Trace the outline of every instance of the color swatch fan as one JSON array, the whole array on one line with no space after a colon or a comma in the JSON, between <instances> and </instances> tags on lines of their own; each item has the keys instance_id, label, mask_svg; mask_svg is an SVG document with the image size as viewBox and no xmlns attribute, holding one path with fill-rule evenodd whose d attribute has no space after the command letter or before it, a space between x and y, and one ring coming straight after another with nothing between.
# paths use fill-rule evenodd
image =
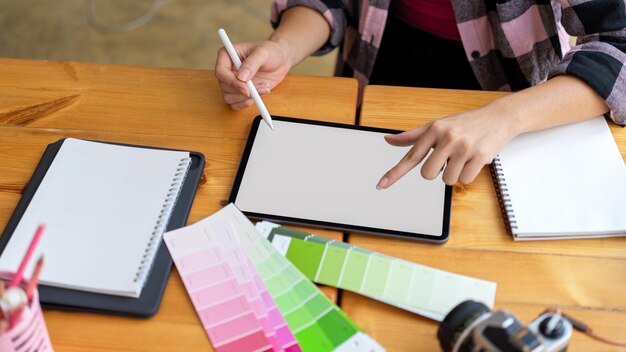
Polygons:
<instances>
[{"instance_id":1,"label":"color swatch fan","mask_svg":"<svg viewBox=\"0 0 626 352\"><path fill-rule=\"evenodd\" d=\"M489 307L493 307L496 290L496 283L452 273L399 259L358 247L266 222L259 222L256 227L277 249L310 279L315 282L351 291L438 321L443 320L447 313L458 304L466 300L480 301Z\"/></svg>"},{"instance_id":2,"label":"color swatch fan","mask_svg":"<svg viewBox=\"0 0 626 352\"><path fill-rule=\"evenodd\" d=\"M165 241L203 326L216 351L385 351L382 347L357 326L308 279L273 247L235 206L231 204L213 215L194 224L165 234Z\"/></svg>"}]
</instances>

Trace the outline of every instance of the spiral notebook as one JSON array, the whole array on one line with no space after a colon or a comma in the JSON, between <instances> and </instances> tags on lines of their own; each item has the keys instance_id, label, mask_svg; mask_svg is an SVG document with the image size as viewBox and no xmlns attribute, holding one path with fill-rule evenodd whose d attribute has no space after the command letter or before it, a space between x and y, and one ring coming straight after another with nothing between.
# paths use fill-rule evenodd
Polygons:
<instances>
[{"instance_id":1,"label":"spiral notebook","mask_svg":"<svg viewBox=\"0 0 626 352\"><path fill-rule=\"evenodd\" d=\"M507 228L516 240L527 240L626 236L626 217L624 213L626 206L626 166L605 119L598 117L587 121L517 136L493 161L491 168Z\"/></svg>"},{"instance_id":2,"label":"spiral notebook","mask_svg":"<svg viewBox=\"0 0 626 352\"><path fill-rule=\"evenodd\" d=\"M34 257L44 254L46 263L40 278L40 284L61 288L110 295L138 298L147 280L163 235L182 187L191 162L190 152L135 147L73 139L65 139L28 204L0 257L0 270L15 271L38 224L45 223L46 229ZM31 272L32 268L27 268L25 272Z\"/></svg>"}]
</instances>

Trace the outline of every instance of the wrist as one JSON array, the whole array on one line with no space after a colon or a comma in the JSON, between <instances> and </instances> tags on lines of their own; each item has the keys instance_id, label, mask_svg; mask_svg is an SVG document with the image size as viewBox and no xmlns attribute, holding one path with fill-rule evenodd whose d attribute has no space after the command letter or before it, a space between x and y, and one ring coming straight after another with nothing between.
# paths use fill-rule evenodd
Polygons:
<instances>
[{"instance_id":1,"label":"wrist","mask_svg":"<svg viewBox=\"0 0 626 352\"><path fill-rule=\"evenodd\" d=\"M278 36L273 36L268 40L278 45L284 56L284 58L290 69L298 63L302 59L298 59L297 51L292 43L288 39Z\"/></svg>"},{"instance_id":2,"label":"wrist","mask_svg":"<svg viewBox=\"0 0 626 352\"><path fill-rule=\"evenodd\" d=\"M517 106L507 99L510 96L507 96L493 101L482 108L483 112L485 112L501 123L504 128L503 132L507 134L510 140L520 134L527 132L526 119L524 118L523 109Z\"/></svg>"},{"instance_id":3,"label":"wrist","mask_svg":"<svg viewBox=\"0 0 626 352\"><path fill-rule=\"evenodd\" d=\"M330 24L325 18L323 14L314 9L297 5L284 11L280 17L280 22L278 26L271 36L269 40L280 44L284 49L288 55L289 63L292 67L317 50L322 47L329 38L331 30Z\"/></svg>"}]
</instances>

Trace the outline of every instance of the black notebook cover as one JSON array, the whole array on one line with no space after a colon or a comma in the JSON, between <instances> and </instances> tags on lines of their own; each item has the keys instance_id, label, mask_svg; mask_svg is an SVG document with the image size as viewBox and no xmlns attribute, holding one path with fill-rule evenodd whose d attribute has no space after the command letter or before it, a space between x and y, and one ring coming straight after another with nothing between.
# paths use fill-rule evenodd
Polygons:
<instances>
[{"instance_id":1,"label":"black notebook cover","mask_svg":"<svg viewBox=\"0 0 626 352\"><path fill-rule=\"evenodd\" d=\"M155 256L152 268L139 298L133 298L88 292L42 285L38 287L42 306L46 308L94 312L142 317L147 317L155 314L159 307L169 276L173 261L162 240ZM50 166L55 158L65 139L61 139L46 148L9 221L0 240L0 255L2 254L19 222ZM201 177L205 162L203 154L196 152L189 152L192 161L166 229L168 231L185 226ZM116 143L109 143L120 145L153 149L165 149ZM111 253L112 259L116 253Z\"/></svg>"}]
</instances>

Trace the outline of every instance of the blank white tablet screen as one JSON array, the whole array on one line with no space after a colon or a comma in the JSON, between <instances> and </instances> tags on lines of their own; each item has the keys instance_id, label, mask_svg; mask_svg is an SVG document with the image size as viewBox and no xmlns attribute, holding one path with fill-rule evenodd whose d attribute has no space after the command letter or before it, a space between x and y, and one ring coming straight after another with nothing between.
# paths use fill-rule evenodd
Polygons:
<instances>
[{"instance_id":1,"label":"blank white tablet screen","mask_svg":"<svg viewBox=\"0 0 626 352\"><path fill-rule=\"evenodd\" d=\"M265 123L260 122L234 204L242 211L355 226L367 227L387 231L400 231L436 237L442 236L444 216L445 186L440 175L432 182L421 177L419 165L388 189L378 191L375 187L381 177L402 158L409 148L389 146L383 138L384 133L275 120L273 132Z\"/></svg>"}]
</instances>

